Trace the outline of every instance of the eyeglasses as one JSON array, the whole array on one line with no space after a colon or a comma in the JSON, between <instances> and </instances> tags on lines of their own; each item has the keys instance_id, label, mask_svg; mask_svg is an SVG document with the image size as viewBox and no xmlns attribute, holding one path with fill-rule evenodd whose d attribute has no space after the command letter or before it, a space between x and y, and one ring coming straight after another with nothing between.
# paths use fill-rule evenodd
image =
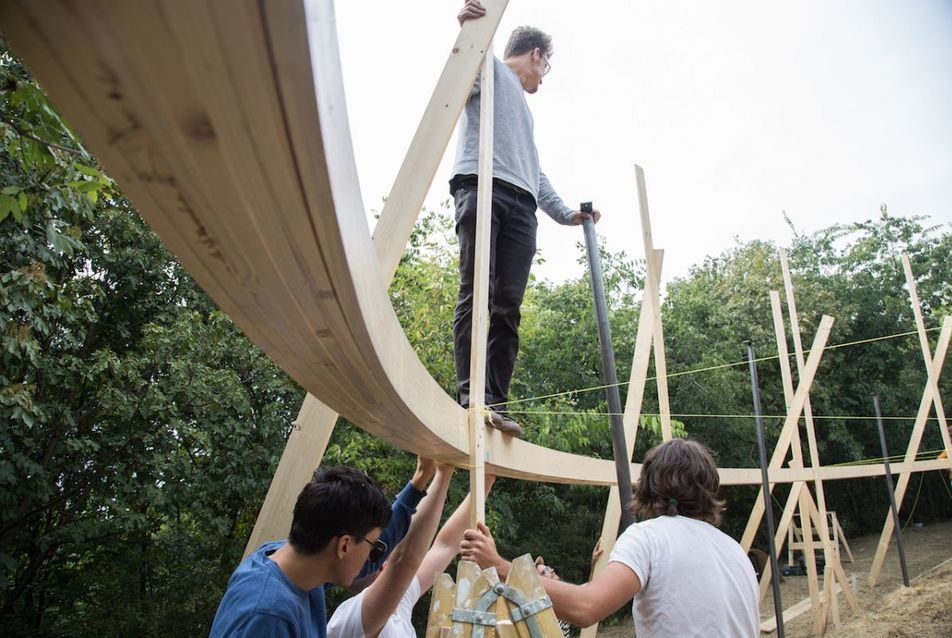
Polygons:
<instances>
[{"instance_id":1,"label":"eyeglasses","mask_svg":"<svg viewBox=\"0 0 952 638\"><path fill-rule=\"evenodd\" d=\"M368 560L375 563L381 560L386 553L388 548L387 544L378 538L376 541L371 541L364 537L350 533L346 533L356 539L368 543L372 548L369 555Z\"/></svg>"},{"instance_id":2,"label":"eyeglasses","mask_svg":"<svg viewBox=\"0 0 952 638\"><path fill-rule=\"evenodd\" d=\"M547 75L550 71L551 70L551 66L547 58L543 56L542 60L544 65L543 76Z\"/></svg>"}]
</instances>

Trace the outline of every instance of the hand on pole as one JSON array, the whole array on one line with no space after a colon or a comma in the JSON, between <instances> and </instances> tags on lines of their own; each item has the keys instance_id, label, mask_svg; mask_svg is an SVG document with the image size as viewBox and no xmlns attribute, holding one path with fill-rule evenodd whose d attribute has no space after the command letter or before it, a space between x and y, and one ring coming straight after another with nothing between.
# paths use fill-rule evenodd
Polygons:
<instances>
[{"instance_id":1,"label":"hand on pole","mask_svg":"<svg viewBox=\"0 0 952 638\"><path fill-rule=\"evenodd\" d=\"M594 209L591 213L575 210L570 215L570 221L571 225L581 225L585 219L592 219L595 224L600 220L601 215L600 211Z\"/></svg>"}]
</instances>

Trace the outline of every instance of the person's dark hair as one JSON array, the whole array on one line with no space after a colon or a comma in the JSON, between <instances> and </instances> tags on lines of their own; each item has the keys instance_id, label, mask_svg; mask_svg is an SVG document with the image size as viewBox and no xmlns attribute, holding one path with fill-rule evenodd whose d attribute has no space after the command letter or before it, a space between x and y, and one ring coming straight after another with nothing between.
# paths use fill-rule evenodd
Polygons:
<instances>
[{"instance_id":1,"label":"person's dark hair","mask_svg":"<svg viewBox=\"0 0 952 638\"><path fill-rule=\"evenodd\" d=\"M534 27L526 26L522 26L513 30L507 43L504 54L504 59L524 54L538 48L545 59L550 59L554 52L551 37L544 32Z\"/></svg>"},{"instance_id":2,"label":"person's dark hair","mask_svg":"<svg viewBox=\"0 0 952 638\"><path fill-rule=\"evenodd\" d=\"M312 479L300 492L294 508L291 528L288 539L295 551L311 555L320 552L333 537L346 533L364 536L375 528L384 528L389 524L391 516L390 503L377 483L371 478L356 469L346 466L333 466L316 470Z\"/></svg>"},{"instance_id":3,"label":"person's dark hair","mask_svg":"<svg viewBox=\"0 0 952 638\"><path fill-rule=\"evenodd\" d=\"M649 450L644 459L640 477L634 488L634 498L629 509L640 519L655 518L664 515L675 516L680 515L704 521L718 527L720 523L725 501L718 500L719 477L713 454L707 447L695 441L686 439L673 439Z\"/></svg>"}]
</instances>

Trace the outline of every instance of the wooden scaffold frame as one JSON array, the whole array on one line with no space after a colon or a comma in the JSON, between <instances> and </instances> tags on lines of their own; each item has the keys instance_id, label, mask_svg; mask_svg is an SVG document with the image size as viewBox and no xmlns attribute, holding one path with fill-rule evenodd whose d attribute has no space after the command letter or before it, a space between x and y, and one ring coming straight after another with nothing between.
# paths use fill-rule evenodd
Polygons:
<instances>
[{"instance_id":1,"label":"wooden scaffold frame","mask_svg":"<svg viewBox=\"0 0 952 638\"><path fill-rule=\"evenodd\" d=\"M483 406L463 410L426 371L407 339L386 293L479 67L487 58L507 0L483 0L487 17L463 23L373 233L367 225L347 118L333 4L330 0L218 3L89 1L81 6L47 0L0 2L0 27L57 106L165 244L221 309L307 393L250 539L248 549L287 534L294 498L322 457L339 416L405 450L473 469L473 491L480 496L483 470L522 480L615 486L614 463L543 448L482 427ZM808 395L834 320L824 316L805 361L789 283L788 297L799 381L794 389L791 370L785 376L788 411L769 469L772 483L792 483L797 494L788 503L787 525L798 507L805 528L818 526L827 555L831 555L822 481L883 475L882 466L830 467L819 464ZM671 437L659 292L662 254L652 243L643 170L634 168L648 272L625 414L629 460L633 453L650 355L654 352L663 439ZM901 476L895 492L900 503L911 473L952 468L950 459L914 460L932 406L936 407L947 453L952 452L937 384L952 333L952 318L946 317L934 354L930 351L908 260L904 261L928 378L905 459L892 467ZM721 485L760 484L758 468L720 468ZM815 611L821 599L833 604L833 580L847 593L850 588L837 560L824 593L810 591ZM602 539L607 550L617 530L618 506L609 499ZM888 517L869 581L876 582L892 528ZM749 549L764 509L759 500L741 540ZM804 466L797 425L805 417L811 465ZM791 447L797 460L782 467ZM481 379L477 353L472 379ZM482 498L478 498L474 518L480 518Z\"/></svg>"}]
</instances>

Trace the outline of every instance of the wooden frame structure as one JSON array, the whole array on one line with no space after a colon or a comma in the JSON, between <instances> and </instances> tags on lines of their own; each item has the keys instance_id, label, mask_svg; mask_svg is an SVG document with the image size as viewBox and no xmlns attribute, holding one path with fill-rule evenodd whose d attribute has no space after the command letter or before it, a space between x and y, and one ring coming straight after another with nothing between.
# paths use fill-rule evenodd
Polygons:
<instances>
[{"instance_id":1,"label":"wooden frame structure","mask_svg":"<svg viewBox=\"0 0 952 638\"><path fill-rule=\"evenodd\" d=\"M839 560L839 555L829 527L822 480L816 472L820 464L810 403L808 394L802 407L810 454L810 467L814 472L813 480L816 496L815 502L806 482L797 482L793 484L774 538L777 553L782 552L782 545L798 508L800 513L802 537L799 547L803 551L807 570L810 606L813 611L813 629L816 634L824 633L827 619L832 610L835 624L840 624L835 598L836 592L842 590L853 610L858 613L859 607ZM785 399L789 406L793 400L792 372L790 366L779 293L771 290L770 297ZM802 378L804 366L803 350L793 284L785 251L779 253L798 371ZM790 438L791 466L803 468L804 465L798 420ZM818 548L823 550L826 566L824 573L824 587L821 593L816 564L816 552ZM766 594L771 568L767 566L761 578L760 593L761 601ZM830 579L840 582L838 586L825 587ZM814 542L814 527L818 533L819 543Z\"/></svg>"},{"instance_id":2,"label":"wooden frame structure","mask_svg":"<svg viewBox=\"0 0 952 638\"><path fill-rule=\"evenodd\" d=\"M935 358L931 353L910 261L907 255L901 255L902 263L915 320L920 346L927 375L927 380L908 445L905 457L906 462L915 459L931 409L934 406L939 427L948 460L952 459L952 444L938 387L938 380L940 376L952 333L952 316L945 317L936 347ZM878 581L883 562L893 533L894 523L892 516L887 513L881 536L870 570L868 578L871 585L875 585ZM895 499L897 511L900 507L911 476L911 472L900 472L895 491Z\"/></svg>"},{"instance_id":3,"label":"wooden frame structure","mask_svg":"<svg viewBox=\"0 0 952 638\"><path fill-rule=\"evenodd\" d=\"M307 392L249 545L287 534L293 500L323 454L338 415L405 450L474 469L478 482L484 468L501 476L548 482L614 486L614 463L544 448L482 428L479 408L464 410L431 378L407 340L386 293L450 135L505 9L506 0L483 0L488 16L463 24L373 234L366 222L348 124L332 0L289 0L206 3L187 0L67 3L54 0L11 0L0 4L0 27L65 116L159 236L219 307ZM816 485L818 525L827 526L821 481L883 474L882 466L826 467L819 465L810 431L811 466L782 467L802 414L809 414L808 393L833 321L824 317L808 358L797 344L799 378L770 468L772 482ZM651 241L643 172L636 168L648 276L625 419L633 451L650 350L654 348L665 438L671 437L658 292L662 257ZM937 383L952 332L952 318L947 317L932 357L909 271L908 276L929 377L905 461L892 466L900 475L896 501L900 501L912 472L952 468L950 459L914 461L931 406L945 423ZM760 484L759 468L722 468L721 484ZM870 581L875 581L888 542L891 520L887 518ZM764 510L759 499L743 537L749 548ZM607 514L605 538L614 533ZM947 431L943 433L946 450L952 452Z\"/></svg>"},{"instance_id":4,"label":"wooden frame structure","mask_svg":"<svg viewBox=\"0 0 952 638\"><path fill-rule=\"evenodd\" d=\"M834 551L839 557L841 545L846 552L850 562L853 562L853 556L845 534L840 524L834 511L828 511L828 524L832 537ZM788 560L788 564L794 564L795 559L794 550L804 550L804 527L796 525L796 520L792 520L789 525L787 537ZM817 529L814 523L813 530ZM816 538L813 543L817 543Z\"/></svg>"},{"instance_id":5,"label":"wooden frame structure","mask_svg":"<svg viewBox=\"0 0 952 638\"><path fill-rule=\"evenodd\" d=\"M646 282L639 315L639 320L623 418L628 459L633 456L636 442L650 359L653 352L656 366L656 384L663 441L669 440L672 435L660 302L660 278L663 262L663 250L655 249L651 229L644 170L636 164L635 173L643 241L646 258ZM621 517L621 504L617 490L610 490L602 530L598 541L603 552L593 567L592 576L604 569L616 541ZM581 630L580 638L593 638L597 634L598 622ZM632 472L632 481L637 480L637 475Z\"/></svg>"},{"instance_id":6,"label":"wooden frame structure","mask_svg":"<svg viewBox=\"0 0 952 638\"><path fill-rule=\"evenodd\" d=\"M441 574L434 583L425 638L485 638L493 635L502 638L562 638L563 635L530 554L526 554L513 560L506 582L502 584L494 567L482 571L474 562L459 561L456 583L448 573Z\"/></svg>"}]
</instances>

